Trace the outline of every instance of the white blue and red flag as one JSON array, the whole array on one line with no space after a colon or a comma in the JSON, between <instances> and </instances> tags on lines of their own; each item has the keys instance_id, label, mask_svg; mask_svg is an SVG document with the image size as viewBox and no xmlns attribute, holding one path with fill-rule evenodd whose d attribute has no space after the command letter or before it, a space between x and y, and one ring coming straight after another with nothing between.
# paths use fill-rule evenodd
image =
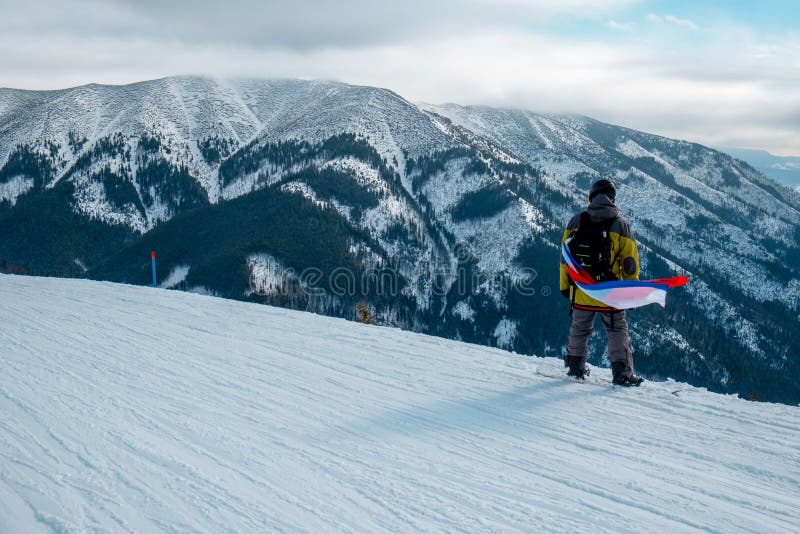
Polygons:
<instances>
[{"instance_id":1,"label":"white blue and red flag","mask_svg":"<svg viewBox=\"0 0 800 534\"><path fill-rule=\"evenodd\" d=\"M562 247L562 259L573 282L588 296L606 305L616 309L631 309L655 303L665 307L667 289L682 286L690 281L684 276L679 276L650 280L620 280L604 282L597 282L573 257L568 247L569 239Z\"/></svg>"}]
</instances>

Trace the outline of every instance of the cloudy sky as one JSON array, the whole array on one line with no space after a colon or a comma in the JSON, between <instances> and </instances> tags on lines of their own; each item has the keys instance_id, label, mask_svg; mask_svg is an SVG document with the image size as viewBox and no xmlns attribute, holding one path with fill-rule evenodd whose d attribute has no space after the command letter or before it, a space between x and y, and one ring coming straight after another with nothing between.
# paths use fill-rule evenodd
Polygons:
<instances>
[{"instance_id":1,"label":"cloudy sky","mask_svg":"<svg viewBox=\"0 0 800 534\"><path fill-rule=\"evenodd\" d=\"M558 0L226 0L134 0L0 1L0 86L35 89L60 88L93 82L119 84L176 74L204 74L226 77L282 77L323 78L391 88L412 101L512 106L547 112L576 112L630 127L716 146L759 148L781 155L800 155L800 11L795 0Z\"/></svg>"}]
</instances>

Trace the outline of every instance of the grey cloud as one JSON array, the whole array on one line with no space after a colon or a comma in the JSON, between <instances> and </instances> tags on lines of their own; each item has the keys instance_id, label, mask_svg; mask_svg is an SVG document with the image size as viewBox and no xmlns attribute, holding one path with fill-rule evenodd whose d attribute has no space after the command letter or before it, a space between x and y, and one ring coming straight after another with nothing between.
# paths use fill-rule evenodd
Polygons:
<instances>
[{"instance_id":1,"label":"grey cloud","mask_svg":"<svg viewBox=\"0 0 800 534\"><path fill-rule=\"evenodd\" d=\"M342 47L353 47L389 42L418 32L435 30L439 26L446 28L461 23L457 3L448 0L425 9L425 2L418 0L403 2L367 2L356 0L343 0L339 2L261 2L250 0L240 0L226 3L182 0L167 3L151 0L132 2L117 0L116 5L125 8L135 7L148 21L149 29L166 38L174 38L193 43L222 41L258 47L281 47L304 50L327 46ZM451 17L444 16L451 9Z\"/></svg>"},{"instance_id":2,"label":"grey cloud","mask_svg":"<svg viewBox=\"0 0 800 534\"><path fill-rule=\"evenodd\" d=\"M0 1L0 10L13 15L0 23L0 27L33 32L69 33L86 36L113 36L131 39L144 38L200 44L228 43L258 48L276 48L307 50L330 47L347 48L396 43L421 37L432 38L494 28L523 28L558 13L568 12L575 16L597 15L638 0L571 0L560 2L537 0L518 1L464 0L295 0L231 0L224 2L201 0L78 0L71 2L48 0L27 4Z\"/></svg>"},{"instance_id":3,"label":"grey cloud","mask_svg":"<svg viewBox=\"0 0 800 534\"><path fill-rule=\"evenodd\" d=\"M776 42L765 60L743 45L676 51L656 39L626 45L538 35L523 25L553 14L537 7L538 0L501 0L500 6L487 0L445 0L429 4L421 0L370 2L347 0L333 4L321 1L292 3L239 0L221 7L207 2L178 2L74 0L70 4L45 0L18 5L0 2L0 86L45 89L90 83L125 83L175 74L207 74L225 77L291 77L336 79L351 83L387 87L412 100L521 107L537 111L574 112L647 131L715 145L760 147L785 153L800 153L800 96L797 92L799 70L793 66L800 51L795 41ZM594 0L563 0L571 6Z\"/></svg>"},{"instance_id":4,"label":"grey cloud","mask_svg":"<svg viewBox=\"0 0 800 534\"><path fill-rule=\"evenodd\" d=\"M360 0L321 1L282 1L232 0L227 2L178 0L169 1L147 0L111 0L104 2L84 0L69 3L47 0L34 4L0 5L4 13L13 13L4 22L0 19L0 28L35 33L72 34L88 38L113 36L124 39L147 39L202 44L230 43L258 48L279 48L305 50L328 47L348 48L390 43L426 35L446 34L494 25L501 25L508 20L517 20L514 11L524 11L517 7L501 10L493 9L484 2L405 0L380 2Z\"/></svg>"}]
</instances>

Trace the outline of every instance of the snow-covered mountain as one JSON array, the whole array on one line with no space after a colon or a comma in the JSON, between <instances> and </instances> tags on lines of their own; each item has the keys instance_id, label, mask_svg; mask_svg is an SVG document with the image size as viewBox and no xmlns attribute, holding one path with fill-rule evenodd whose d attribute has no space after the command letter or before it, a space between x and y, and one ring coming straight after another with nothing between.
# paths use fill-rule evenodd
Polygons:
<instances>
[{"instance_id":1,"label":"snow-covered mountain","mask_svg":"<svg viewBox=\"0 0 800 534\"><path fill-rule=\"evenodd\" d=\"M157 250L161 285L350 317L363 302L377 321L433 334L544 355L561 355L567 327L567 305L557 292L557 246L565 220L584 206L587 187L598 176L611 176L619 185L619 203L641 242L645 277L687 273L693 283L671 294L668 310L646 309L631 314L639 369L652 377L671 376L722 391L795 403L800 401L797 325L800 320L800 195L779 186L739 160L701 146L642 133L579 116L549 115L495 108L413 104L388 90L329 82L289 80L218 80L183 76L117 87L92 85L59 91L0 90L0 266L8 271L88 277L144 284L150 281L150 250ZM594 363L603 362L601 340L596 341ZM349 275L343 286L337 275L343 271Z\"/></svg>"},{"instance_id":2,"label":"snow-covered mountain","mask_svg":"<svg viewBox=\"0 0 800 534\"><path fill-rule=\"evenodd\" d=\"M523 356L495 349L300 312L179 292L90 281L0 275L0 334L2 430L0 434L0 532L146 531L423 531L762 532L790 532L800 523L799 407L745 401L676 382L648 383L637 389L611 388L608 370L596 369L590 382L581 385L553 377L564 371L558 359Z\"/></svg>"}]
</instances>

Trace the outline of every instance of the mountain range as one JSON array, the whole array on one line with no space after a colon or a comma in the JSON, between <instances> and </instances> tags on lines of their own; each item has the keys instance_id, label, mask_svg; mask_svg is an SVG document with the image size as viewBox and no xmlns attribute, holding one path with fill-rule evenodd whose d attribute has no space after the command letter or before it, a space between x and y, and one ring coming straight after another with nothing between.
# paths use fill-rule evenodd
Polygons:
<instances>
[{"instance_id":1,"label":"mountain range","mask_svg":"<svg viewBox=\"0 0 800 534\"><path fill-rule=\"evenodd\" d=\"M670 294L667 308L643 308L630 313L637 370L652 379L670 377L719 391L796 404L800 401L797 325L800 320L800 194L772 181L739 159L697 144L656 136L576 115L559 115L490 107L412 103L389 90L324 81L282 80L222 80L200 77L174 77L122 86L91 85L56 91L0 90L0 268L8 272L91 278L146 285L151 282L150 253L156 251L159 285L355 319L360 305L374 322L541 356L562 356L569 322L568 304L558 293L558 248L565 221L585 207L588 184L602 176L618 183L618 203L639 240L644 278L686 274L692 283ZM594 340L591 364L605 364L603 335Z\"/></svg>"},{"instance_id":2,"label":"mountain range","mask_svg":"<svg viewBox=\"0 0 800 534\"><path fill-rule=\"evenodd\" d=\"M800 157L782 156L777 156L763 150L736 148L720 148L720 150L744 161L751 165L766 176L773 179L782 184L795 189L800 188Z\"/></svg>"}]
</instances>

